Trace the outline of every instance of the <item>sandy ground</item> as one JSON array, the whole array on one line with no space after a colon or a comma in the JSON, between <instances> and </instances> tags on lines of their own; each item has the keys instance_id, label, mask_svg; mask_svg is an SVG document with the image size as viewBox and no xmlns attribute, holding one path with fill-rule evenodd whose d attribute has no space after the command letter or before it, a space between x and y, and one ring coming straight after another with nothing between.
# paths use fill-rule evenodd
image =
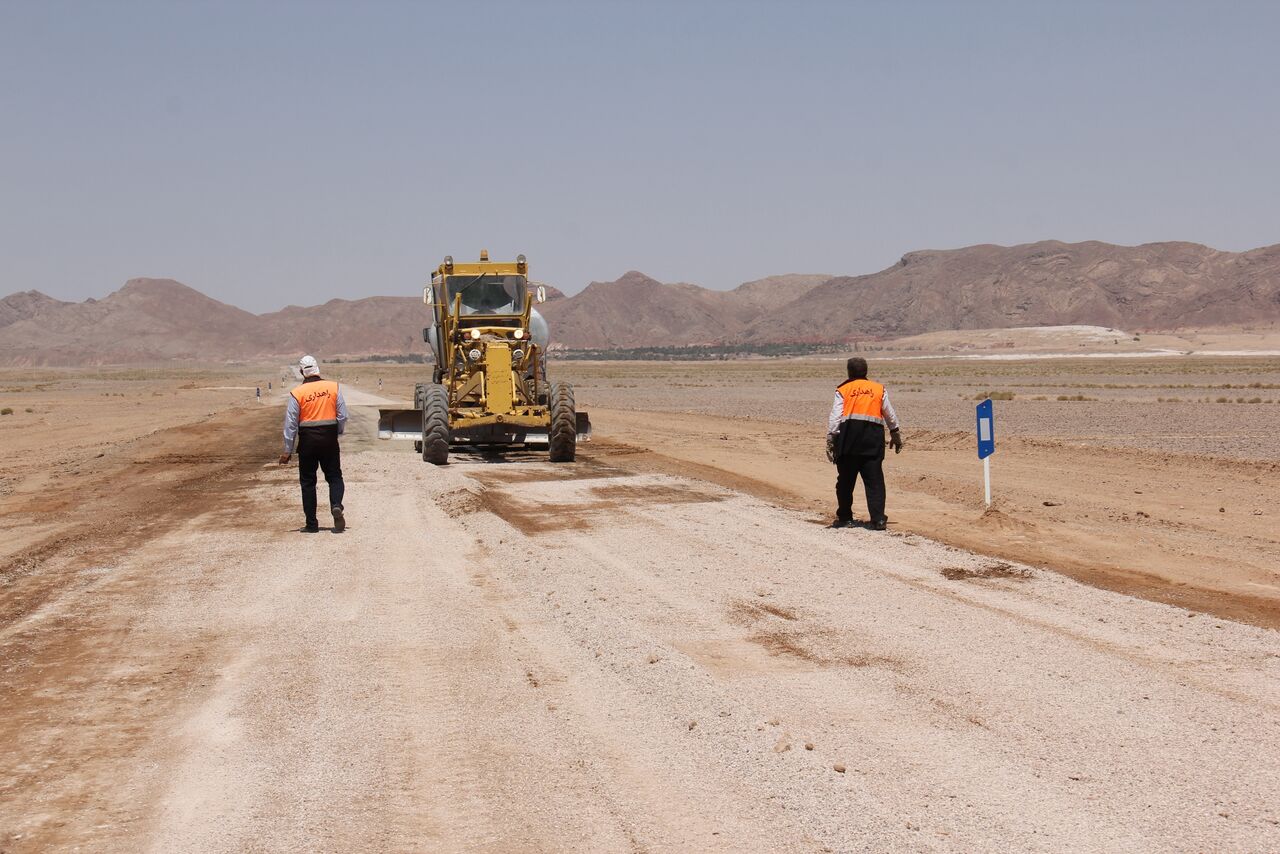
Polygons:
<instances>
[{"instance_id":1,"label":"sandy ground","mask_svg":"<svg viewBox=\"0 0 1280 854\"><path fill-rule=\"evenodd\" d=\"M946 470L946 441L921 442L894 461L894 532L827 531L804 501L812 455L796 424L746 422L711 439L709 417L599 408L599 440L582 446L578 464L551 466L542 454L458 458L446 469L424 465L407 447L376 443L373 410L356 405L344 445L349 529L345 534L300 535L294 468L277 466L279 409L225 388L193 397L191 411L153 415L161 431L107 425L95 443L61 449L14 431L23 453L6 464L5 543L0 578L0 851L458 851L1271 850L1280 848L1280 634L1265 628L1115 592L1009 559L982 556L907 532L930 491L906 492L901 464L932 455L931 469ZM729 474L752 449L794 493L767 478ZM90 398L55 387L44 393L51 411L68 415ZM1250 543L1261 528L1226 530L1224 542ZM998 521L992 539L1015 541L1018 525ZM1275 568L1264 541L1252 561ZM583 393L607 399L601 380ZM1064 468L1052 485L1081 476Z\"/></svg>"},{"instance_id":2,"label":"sandy ground","mask_svg":"<svg viewBox=\"0 0 1280 854\"><path fill-rule=\"evenodd\" d=\"M1263 324L1250 329L1232 328L1151 332L1140 330L1129 331L1097 326L1060 326L944 331L869 343L862 348L873 356L963 356L980 359L1016 358L1029 354L1039 358L1078 355L1083 351L1091 356L1147 357L1164 354L1280 354L1280 324Z\"/></svg>"},{"instance_id":3,"label":"sandy ground","mask_svg":"<svg viewBox=\"0 0 1280 854\"><path fill-rule=\"evenodd\" d=\"M873 361L876 376L886 383L904 427L908 450L886 461L891 526L979 552L1061 571L1099 586L1274 628L1280 626L1280 488L1280 359L1254 358L1096 362L974 364ZM841 360L654 365L609 363L565 365L578 383L578 399L591 409L599 441L620 443L666 472L688 472L829 519L834 516L833 469L823 457L822 439L834 386L844 371ZM982 502L982 469L974 449L974 405L990 392L995 400L997 452L992 462L995 505L989 512ZM859 489L854 510L866 518Z\"/></svg>"},{"instance_id":4,"label":"sandy ground","mask_svg":"<svg viewBox=\"0 0 1280 854\"><path fill-rule=\"evenodd\" d=\"M1276 527L1275 504L1280 465L1191 458L1132 449L1109 449L1099 470L1079 463L1091 450L1052 440L1009 440L993 463L996 501L990 510L983 505L981 468L968 435L908 430L908 449L885 462L891 529L916 532L969 550L1056 570L1098 586L1274 628L1280 627L1280 527ZM783 423L686 414L661 414L598 409L592 414L598 427L598 442L641 455L645 465L673 472L685 471L796 509L810 510L816 520L829 521L834 515L834 467L826 462L812 428ZM853 512L864 521L868 518L859 486Z\"/></svg>"}]
</instances>

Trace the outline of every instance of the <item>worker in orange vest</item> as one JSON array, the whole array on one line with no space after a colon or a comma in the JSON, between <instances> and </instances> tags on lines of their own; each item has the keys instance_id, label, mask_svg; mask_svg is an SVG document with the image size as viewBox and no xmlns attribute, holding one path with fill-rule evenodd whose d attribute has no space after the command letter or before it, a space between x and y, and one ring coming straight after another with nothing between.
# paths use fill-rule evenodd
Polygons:
<instances>
[{"instance_id":1,"label":"worker in orange vest","mask_svg":"<svg viewBox=\"0 0 1280 854\"><path fill-rule=\"evenodd\" d=\"M883 385L867 379L868 368L866 360L860 357L853 357L847 360L848 380L837 388L828 421L827 438L827 457L837 465L838 476L836 484L837 512L832 528L853 527L852 494L858 476L862 477L869 516L869 526L876 530L885 530L887 526L885 511L886 493L882 465L885 454L885 427L889 430L889 444L900 454L903 446L898 419Z\"/></svg>"},{"instance_id":2,"label":"worker in orange vest","mask_svg":"<svg viewBox=\"0 0 1280 854\"><path fill-rule=\"evenodd\" d=\"M291 391L288 398L284 426L284 452L279 459L280 464L287 464L296 448L299 460L299 476L305 520L304 533L317 533L319 529L317 514L317 468L322 469L328 486L334 533L339 533L346 529L343 504L344 490L340 461L339 437L344 431L347 415L346 404L337 382L325 380L321 377L317 360L308 354L300 359L298 368L303 378L303 383Z\"/></svg>"}]
</instances>

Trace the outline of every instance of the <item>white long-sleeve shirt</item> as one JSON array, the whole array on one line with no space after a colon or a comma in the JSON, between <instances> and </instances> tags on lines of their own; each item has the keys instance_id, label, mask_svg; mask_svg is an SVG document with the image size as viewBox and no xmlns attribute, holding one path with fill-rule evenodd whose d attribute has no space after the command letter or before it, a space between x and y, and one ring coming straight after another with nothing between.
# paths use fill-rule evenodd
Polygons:
<instances>
[{"instance_id":1,"label":"white long-sleeve shirt","mask_svg":"<svg viewBox=\"0 0 1280 854\"><path fill-rule=\"evenodd\" d=\"M834 397L833 406L829 414L827 435L836 433L839 429L840 425L843 420L843 411L844 401L842 396L838 390ZM885 389L881 401L882 414L886 425L891 432L899 429L900 425L895 411L890 402L887 389Z\"/></svg>"},{"instance_id":2,"label":"white long-sleeve shirt","mask_svg":"<svg viewBox=\"0 0 1280 854\"><path fill-rule=\"evenodd\" d=\"M299 426L300 408L297 399L290 393L287 398L283 435L284 439L284 453L289 454L294 453ZM339 385L336 403L336 409L337 431L340 435L344 433L346 420L348 416L346 404Z\"/></svg>"}]
</instances>

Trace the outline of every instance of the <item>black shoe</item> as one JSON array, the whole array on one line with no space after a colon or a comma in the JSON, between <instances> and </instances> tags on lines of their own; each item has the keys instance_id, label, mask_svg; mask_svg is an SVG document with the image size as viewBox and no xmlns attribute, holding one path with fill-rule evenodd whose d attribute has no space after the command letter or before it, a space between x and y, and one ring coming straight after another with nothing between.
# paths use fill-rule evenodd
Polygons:
<instances>
[{"instance_id":1,"label":"black shoe","mask_svg":"<svg viewBox=\"0 0 1280 854\"><path fill-rule=\"evenodd\" d=\"M871 524L871 529L879 531L883 531L887 529L887 518L882 518L875 521Z\"/></svg>"},{"instance_id":2,"label":"black shoe","mask_svg":"<svg viewBox=\"0 0 1280 854\"><path fill-rule=\"evenodd\" d=\"M839 529L853 527L855 524L853 520L846 520L836 519L829 527L832 529Z\"/></svg>"},{"instance_id":3,"label":"black shoe","mask_svg":"<svg viewBox=\"0 0 1280 854\"><path fill-rule=\"evenodd\" d=\"M318 533L320 529L317 522L317 524L308 524L298 530L303 533Z\"/></svg>"},{"instance_id":4,"label":"black shoe","mask_svg":"<svg viewBox=\"0 0 1280 854\"><path fill-rule=\"evenodd\" d=\"M331 509L334 524L333 529L335 533L342 533L345 529L345 519L342 505L333 505Z\"/></svg>"}]
</instances>

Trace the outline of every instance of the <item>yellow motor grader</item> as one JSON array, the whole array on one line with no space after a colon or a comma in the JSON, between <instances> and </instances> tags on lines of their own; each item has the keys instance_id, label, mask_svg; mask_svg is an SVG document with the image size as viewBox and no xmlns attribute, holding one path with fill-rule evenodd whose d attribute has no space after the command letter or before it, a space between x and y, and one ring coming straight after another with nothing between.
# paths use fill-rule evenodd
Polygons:
<instances>
[{"instance_id":1,"label":"yellow motor grader","mask_svg":"<svg viewBox=\"0 0 1280 854\"><path fill-rule=\"evenodd\" d=\"M412 438L424 461L440 465L447 463L451 445L464 444L495 447L547 445L551 462L573 462L578 439L591 433L588 415L576 410L572 387L566 383L547 383L546 370L549 331L545 319L532 306L545 300L545 286L529 283L527 259L520 254L514 262L491 261L483 249L478 263L457 263L447 255L424 289L424 302L433 309L432 324L422 331L436 358L432 382L416 384L413 409L380 409L379 438Z\"/></svg>"}]
</instances>

